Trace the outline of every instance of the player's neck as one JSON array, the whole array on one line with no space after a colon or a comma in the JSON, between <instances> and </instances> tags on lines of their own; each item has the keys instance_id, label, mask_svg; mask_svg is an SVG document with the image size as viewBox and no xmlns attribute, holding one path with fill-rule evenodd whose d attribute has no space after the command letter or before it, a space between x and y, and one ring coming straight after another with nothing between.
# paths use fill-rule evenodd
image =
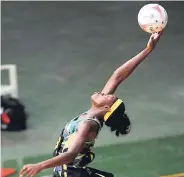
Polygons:
<instances>
[{"instance_id":1,"label":"player's neck","mask_svg":"<svg viewBox=\"0 0 184 177\"><path fill-rule=\"evenodd\" d=\"M92 117L103 118L104 114L104 111L99 108L98 108L94 106L93 106L86 112L88 116Z\"/></svg>"}]
</instances>

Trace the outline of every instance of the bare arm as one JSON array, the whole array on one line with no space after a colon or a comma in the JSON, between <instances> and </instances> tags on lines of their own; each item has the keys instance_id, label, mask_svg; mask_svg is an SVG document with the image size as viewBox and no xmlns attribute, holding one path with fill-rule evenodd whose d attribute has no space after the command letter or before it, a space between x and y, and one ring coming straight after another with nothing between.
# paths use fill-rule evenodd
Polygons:
<instances>
[{"instance_id":1,"label":"bare arm","mask_svg":"<svg viewBox=\"0 0 184 177\"><path fill-rule=\"evenodd\" d=\"M75 136L72 140L68 147L68 151L50 159L43 161L39 163L33 164L24 165L20 172L20 177L22 177L26 175L26 177L32 177L39 173L41 171L48 168L52 168L57 166L61 166L62 165L67 164L72 161L83 148L84 144L88 137L91 132L95 133L94 132L94 128L96 131L97 125L90 122L84 122L84 123L80 125L80 127L77 132Z\"/></svg>"},{"instance_id":2,"label":"bare arm","mask_svg":"<svg viewBox=\"0 0 184 177\"><path fill-rule=\"evenodd\" d=\"M40 164L42 168L43 169L50 168L63 165L63 164L67 164L72 161L83 148L84 144L87 139L86 139L91 131L92 126L93 125L87 122L80 125L80 129L79 127L75 137L73 139L71 143L68 148L68 151L57 156L48 160L41 162Z\"/></svg>"},{"instance_id":3,"label":"bare arm","mask_svg":"<svg viewBox=\"0 0 184 177\"><path fill-rule=\"evenodd\" d=\"M156 45L161 35L161 33L156 33L151 36L149 40L146 48L134 57L115 70L113 74L107 82L105 86L102 91L102 93L109 94L113 94L116 90L120 83L124 81L135 69L152 51Z\"/></svg>"}]
</instances>

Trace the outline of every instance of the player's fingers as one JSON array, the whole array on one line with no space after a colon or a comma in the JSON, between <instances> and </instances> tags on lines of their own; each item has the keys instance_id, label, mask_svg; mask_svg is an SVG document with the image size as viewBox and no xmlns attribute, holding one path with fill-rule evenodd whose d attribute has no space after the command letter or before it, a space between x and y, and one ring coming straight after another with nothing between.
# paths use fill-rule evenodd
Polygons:
<instances>
[{"instance_id":1,"label":"player's fingers","mask_svg":"<svg viewBox=\"0 0 184 177\"><path fill-rule=\"evenodd\" d=\"M163 35L163 30L159 31L161 32L158 32L159 37L161 37L162 33Z\"/></svg>"},{"instance_id":2,"label":"player's fingers","mask_svg":"<svg viewBox=\"0 0 184 177\"><path fill-rule=\"evenodd\" d=\"M27 177L34 177L35 175L36 174L34 169L32 169L27 173Z\"/></svg>"},{"instance_id":3,"label":"player's fingers","mask_svg":"<svg viewBox=\"0 0 184 177\"><path fill-rule=\"evenodd\" d=\"M150 37L149 41L147 42L150 43L154 41L154 37L153 33Z\"/></svg>"},{"instance_id":4,"label":"player's fingers","mask_svg":"<svg viewBox=\"0 0 184 177\"><path fill-rule=\"evenodd\" d=\"M23 175L27 169L27 167L25 165L20 171L20 175Z\"/></svg>"},{"instance_id":5,"label":"player's fingers","mask_svg":"<svg viewBox=\"0 0 184 177\"><path fill-rule=\"evenodd\" d=\"M26 176L29 170L27 169L23 170L20 174L20 177L22 177Z\"/></svg>"},{"instance_id":6,"label":"player's fingers","mask_svg":"<svg viewBox=\"0 0 184 177\"><path fill-rule=\"evenodd\" d=\"M160 38L162 33L158 33L160 32L156 33L154 40L154 41L158 41Z\"/></svg>"},{"instance_id":7,"label":"player's fingers","mask_svg":"<svg viewBox=\"0 0 184 177\"><path fill-rule=\"evenodd\" d=\"M152 33L150 39L153 39L155 34L156 33Z\"/></svg>"},{"instance_id":8,"label":"player's fingers","mask_svg":"<svg viewBox=\"0 0 184 177\"><path fill-rule=\"evenodd\" d=\"M152 40L156 40L158 38L159 34L158 32L157 32L153 34L154 39Z\"/></svg>"},{"instance_id":9,"label":"player's fingers","mask_svg":"<svg viewBox=\"0 0 184 177\"><path fill-rule=\"evenodd\" d=\"M28 174L31 169L31 166L30 168L27 164L26 167L25 165L21 171L20 170L20 175L24 176L24 175Z\"/></svg>"},{"instance_id":10,"label":"player's fingers","mask_svg":"<svg viewBox=\"0 0 184 177\"><path fill-rule=\"evenodd\" d=\"M30 170L31 169L26 169L20 174L24 176L28 174Z\"/></svg>"},{"instance_id":11,"label":"player's fingers","mask_svg":"<svg viewBox=\"0 0 184 177\"><path fill-rule=\"evenodd\" d=\"M159 35L158 33L157 42L160 38L162 33L160 33Z\"/></svg>"},{"instance_id":12,"label":"player's fingers","mask_svg":"<svg viewBox=\"0 0 184 177\"><path fill-rule=\"evenodd\" d=\"M163 29L158 33L161 35L163 34Z\"/></svg>"},{"instance_id":13,"label":"player's fingers","mask_svg":"<svg viewBox=\"0 0 184 177\"><path fill-rule=\"evenodd\" d=\"M152 33L150 38L154 38L154 35L156 34Z\"/></svg>"},{"instance_id":14,"label":"player's fingers","mask_svg":"<svg viewBox=\"0 0 184 177\"><path fill-rule=\"evenodd\" d=\"M160 38L163 34L163 30L159 32L161 33L159 34L160 36Z\"/></svg>"},{"instance_id":15,"label":"player's fingers","mask_svg":"<svg viewBox=\"0 0 184 177\"><path fill-rule=\"evenodd\" d=\"M22 169L19 171L21 172L28 168L30 165L31 164L26 164L28 165L24 165Z\"/></svg>"},{"instance_id":16,"label":"player's fingers","mask_svg":"<svg viewBox=\"0 0 184 177\"><path fill-rule=\"evenodd\" d=\"M37 172L34 170L31 175L30 177L32 177L36 176Z\"/></svg>"}]
</instances>

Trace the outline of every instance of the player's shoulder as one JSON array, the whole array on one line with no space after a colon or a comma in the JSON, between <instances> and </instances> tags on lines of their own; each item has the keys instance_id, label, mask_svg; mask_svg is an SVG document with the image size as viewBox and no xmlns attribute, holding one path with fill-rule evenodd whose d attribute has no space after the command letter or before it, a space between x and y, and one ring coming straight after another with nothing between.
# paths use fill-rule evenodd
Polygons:
<instances>
[{"instance_id":1,"label":"player's shoulder","mask_svg":"<svg viewBox=\"0 0 184 177\"><path fill-rule=\"evenodd\" d=\"M95 131L96 132L99 128L98 124L92 119L87 119L83 121L82 121L78 128L85 128L86 129L90 132L94 132Z\"/></svg>"},{"instance_id":2,"label":"player's shoulder","mask_svg":"<svg viewBox=\"0 0 184 177\"><path fill-rule=\"evenodd\" d=\"M97 127L97 125L96 121L95 121L92 119L87 119L83 121L82 120L82 124L84 124L84 126L89 127Z\"/></svg>"}]
</instances>

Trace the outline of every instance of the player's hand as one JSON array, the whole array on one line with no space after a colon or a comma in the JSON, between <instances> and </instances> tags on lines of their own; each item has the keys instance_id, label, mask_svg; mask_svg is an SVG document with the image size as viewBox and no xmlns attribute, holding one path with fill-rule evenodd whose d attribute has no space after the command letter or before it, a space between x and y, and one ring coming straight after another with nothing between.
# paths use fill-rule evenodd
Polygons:
<instances>
[{"instance_id":1,"label":"player's hand","mask_svg":"<svg viewBox=\"0 0 184 177\"><path fill-rule=\"evenodd\" d=\"M162 32L154 33L151 35L149 40L147 44L147 48L151 51L154 49L161 36L163 32L164 31L160 31Z\"/></svg>"},{"instance_id":2,"label":"player's hand","mask_svg":"<svg viewBox=\"0 0 184 177\"><path fill-rule=\"evenodd\" d=\"M38 164L30 164L24 165L22 169L20 171L20 177L25 177L23 176L29 177L33 177L37 174L42 170L41 166L38 162Z\"/></svg>"}]
</instances>

